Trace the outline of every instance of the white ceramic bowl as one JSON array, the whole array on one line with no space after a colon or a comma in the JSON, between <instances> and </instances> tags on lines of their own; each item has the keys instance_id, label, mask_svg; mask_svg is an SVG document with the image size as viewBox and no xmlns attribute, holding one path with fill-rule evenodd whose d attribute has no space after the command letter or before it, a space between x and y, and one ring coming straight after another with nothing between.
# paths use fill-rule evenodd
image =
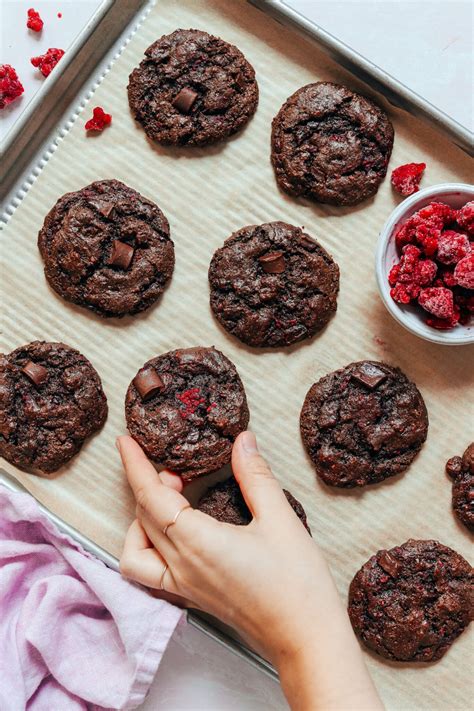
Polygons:
<instances>
[{"instance_id":1,"label":"white ceramic bowl","mask_svg":"<svg viewBox=\"0 0 474 711\"><path fill-rule=\"evenodd\" d=\"M412 214L433 201L443 202L454 208L459 208L467 202L474 200L474 186L466 184L446 183L423 189L404 200L394 210L385 224L380 234L376 254L376 274L379 291L384 304L392 316L406 329L424 339L435 343L447 345L462 345L474 343L474 328L472 324L468 326L457 325L448 331L438 330L426 325L425 320L427 315L419 305L402 305L394 301L390 295L390 286L388 282L388 275L393 265L399 261L394 235L399 226L405 223Z\"/></svg>"}]
</instances>

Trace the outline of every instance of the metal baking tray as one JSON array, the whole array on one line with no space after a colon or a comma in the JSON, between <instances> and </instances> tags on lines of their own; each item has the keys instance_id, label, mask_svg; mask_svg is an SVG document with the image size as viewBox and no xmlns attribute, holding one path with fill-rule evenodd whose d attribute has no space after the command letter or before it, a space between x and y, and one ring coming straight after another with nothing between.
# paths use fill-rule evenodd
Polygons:
<instances>
[{"instance_id":1,"label":"metal baking tray","mask_svg":"<svg viewBox=\"0 0 474 711\"><path fill-rule=\"evenodd\" d=\"M92 95L114 61L155 4L155 0L105 0L68 52L68 57L59 64L51 80L48 91L40 93L26 109L17 127L8 135L3 158L3 170L4 186L0 195L2 201L1 220L7 221L26 193L60 141L68 131L80 110ZM246 0L251 4L268 13L279 22L292 27L310 39L356 76L387 97L390 102L428 121L444 132L463 149L472 154L472 136L468 130L327 32L278 0ZM273 678L278 678L274 668L265 660L247 647L236 637L234 632L215 619L192 611L187 614L189 623ZM112 569L118 571L118 560L39 503L40 508L59 528ZM0 483L13 491L27 491L18 481L0 469Z\"/></svg>"},{"instance_id":2,"label":"metal baking tray","mask_svg":"<svg viewBox=\"0 0 474 711\"><path fill-rule=\"evenodd\" d=\"M278 675L272 665L236 638L233 631L218 620L209 615L203 615L195 611L187 611L187 622L218 643L223 645L232 652L272 678L278 681ZM38 507L56 526L62 532L77 542L85 550L93 555L114 571L119 572L119 561L104 549L60 518L43 505L37 501ZM19 481L0 468L0 484L12 492L31 494Z\"/></svg>"}]
</instances>

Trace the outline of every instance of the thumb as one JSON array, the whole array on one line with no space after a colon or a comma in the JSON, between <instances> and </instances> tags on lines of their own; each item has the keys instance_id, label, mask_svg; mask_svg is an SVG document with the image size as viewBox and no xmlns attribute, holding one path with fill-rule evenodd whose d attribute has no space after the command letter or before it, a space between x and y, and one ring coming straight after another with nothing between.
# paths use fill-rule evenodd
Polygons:
<instances>
[{"instance_id":1,"label":"thumb","mask_svg":"<svg viewBox=\"0 0 474 711\"><path fill-rule=\"evenodd\" d=\"M269 466L258 450L255 435L248 430L240 434L235 441L232 452L232 469L248 507L254 518L261 518L270 512L274 512L276 508L287 505L287 500L279 483L273 474Z\"/></svg>"}]
</instances>

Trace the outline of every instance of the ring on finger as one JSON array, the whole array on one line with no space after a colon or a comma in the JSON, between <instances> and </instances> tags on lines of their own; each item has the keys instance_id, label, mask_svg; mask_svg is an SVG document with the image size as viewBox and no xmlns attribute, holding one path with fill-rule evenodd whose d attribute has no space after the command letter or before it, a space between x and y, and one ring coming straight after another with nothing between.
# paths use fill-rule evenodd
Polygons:
<instances>
[{"instance_id":1,"label":"ring on finger","mask_svg":"<svg viewBox=\"0 0 474 711\"><path fill-rule=\"evenodd\" d=\"M178 510L171 522L170 522L164 527L162 531L164 535L167 535L167 531L170 527L176 523L178 519L182 512L188 508L190 508L190 504L188 504L179 510Z\"/></svg>"}]
</instances>

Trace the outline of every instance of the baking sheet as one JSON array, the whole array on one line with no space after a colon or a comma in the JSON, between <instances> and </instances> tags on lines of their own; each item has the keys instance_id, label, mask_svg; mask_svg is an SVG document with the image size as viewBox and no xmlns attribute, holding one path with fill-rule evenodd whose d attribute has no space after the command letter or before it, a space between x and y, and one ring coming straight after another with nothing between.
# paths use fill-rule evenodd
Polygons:
<instances>
[{"instance_id":1,"label":"baking sheet","mask_svg":"<svg viewBox=\"0 0 474 711\"><path fill-rule=\"evenodd\" d=\"M445 458L461 451L472 437L473 347L444 348L419 340L398 326L385 310L377 294L373 264L378 231L398 199L392 193L387 179L374 199L354 208L319 206L281 194L276 187L269 159L270 123L284 100L295 90L309 81L328 78L369 93L363 86L321 52L241 0L184 0L160 0L97 90L93 98L48 161L5 228L2 243L2 348L8 351L35 338L61 340L81 350L99 370L111 409L106 426L59 475L48 480L26 475L5 464L41 502L117 557L134 508L114 445L115 435L125 432L123 401L130 380L146 359L172 348L214 344L235 362L246 387L251 414L251 426L281 482L299 498L307 510L314 536L328 557L339 589L344 597L353 574L377 548L395 546L410 537L436 538L468 557L470 540L466 531L455 522L450 510L450 483L443 473ZM45 215L62 193L103 178L118 178L157 202L168 217L176 250L176 269L170 286L156 308L138 317L106 321L62 301L47 285L35 241ZM213 252L235 230L244 225L280 219L302 226L331 252L342 270L338 312L326 330L313 341L275 352L247 348L223 331L212 317L208 303L207 269ZM325 487L316 480L299 438L299 412L305 395L312 382L331 370L365 357L384 359L401 367L421 388L430 414L430 431L425 447L406 474L361 492L336 492ZM227 142L207 149L174 149L152 145L130 117L125 89L129 72L139 63L146 47L159 36L180 27L200 27L239 45L256 69L260 90L259 110L244 131ZM391 665L367 654L368 663L388 709L469 709L472 690L468 669L472 661L472 642L466 632L441 662L430 666ZM470 160L450 142L409 115L388 106L397 133L390 168L411 161L428 163L423 185L449 181L469 182ZM113 113L113 125L98 137L86 137L83 124L96 104Z\"/></svg>"}]
</instances>

